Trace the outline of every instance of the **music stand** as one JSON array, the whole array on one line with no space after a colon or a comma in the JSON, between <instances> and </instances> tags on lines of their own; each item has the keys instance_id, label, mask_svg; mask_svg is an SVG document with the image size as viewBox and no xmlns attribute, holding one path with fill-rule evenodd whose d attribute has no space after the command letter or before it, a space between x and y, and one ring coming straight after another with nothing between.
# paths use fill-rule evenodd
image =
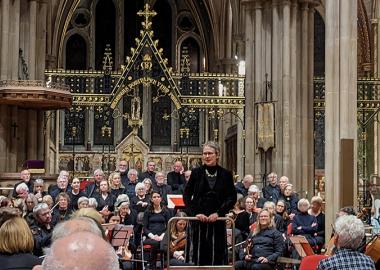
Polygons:
<instances>
[{"instance_id":1,"label":"music stand","mask_svg":"<svg viewBox=\"0 0 380 270\"><path fill-rule=\"evenodd\" d=\"M130 238L133 233L133 225L128 225L116 224L113 230L110 243L111 243L111 245L115 247L124 246L128 245L129 241Z\"/></svg>"}]
</instances>

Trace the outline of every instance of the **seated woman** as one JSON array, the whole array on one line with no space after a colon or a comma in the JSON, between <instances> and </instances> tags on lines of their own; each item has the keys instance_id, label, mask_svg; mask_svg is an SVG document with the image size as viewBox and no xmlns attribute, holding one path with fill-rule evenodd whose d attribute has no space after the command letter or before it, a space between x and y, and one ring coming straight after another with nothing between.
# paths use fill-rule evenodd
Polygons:
<instances>
[{"instance_id":1,"label":"seated woman","mask_svg":"<svg viewBox=\"0 0 380 270\"><path fill-rule=\"evenodd\" d=\"M253 198L246 196L243 200L243 205L245 209L244 211L240 212L236 215L235 224L235 228L239 230L241 232L243 240L247 238L250 231L250 226L255 222L257 218L257 214L255 211L255 203L253 199Z\"/></svg>"},{"instance_id":2,"label":"seated woman","mask_svg":"<svg viewBox=\"0 0 380 270\"><path fill-rule=\"evenodd\" d=\"M135 211L136 209L137 213L145 212L149 204L150 199L150 195L148 194L146 194L146 186L142 183L137 183L135 188L135 192L136 196L132 197L131 202L131 206Z\"/></svg>"},{"instance_id":3,"label":"seated woman","mask_svg":"<svg viewBox=\"0 0 380 270\"><path fill-rule=\"evenodd\" d=\"M282 226L284 227L280 228L276 226L280 232L287 232L287 228L290 223L290 220L289 215L288 215L285 201L281 200L278 200L276 206L276 213L281 216L283 221Z\"/></svg>"},{"instance_id":4,"label":"seated woman","mask_svg":"<svg viewBox=\"0 0 380 270\"><path fill-rule=\"evenodd\" d=\"M56 202L57 206L54 209L52 215L52 219L51 224L54 226L58 223L62 221L67 220L69 219L72 213L72 211L69 207L70 201L69 195L64 192L60 192L56 198Z\"/></svg>"},{"instance_id":5,"label":"seated woman","mask_svg":"<svg viewBox=\"0 0 380 270\"><path fill-rule=\"evenodd\" d=\"M78 201L80 197L86 196L86 194L82 191L80 189L80 182L79 178L75 178L77 177L73 178L71 185L71 191L68 191L68 193L70 197L70 208L73 210L78 210Z\"/></svg>"},{"instance_id":6,"label":"seated woman","mask_svg":"<svg viewBox=\"0 0 380 270\"><path fill-rule=\"evenodd\" d=\"M122 184L121 181L121 177L119 172L114 172L112 173L111 173L108 179L109 185L111 192L116 198L121 194L125 193L125 188Z\"/></svg>"},{"instance_id":7,"label":"seated woman","mask_svg":"<svg viewBox=\"0 0 380 270\"><path fill-rule=\"evenodd\" d=\"M316 243L321 249L325 242L325 214L321 211L323 201L321 197L317 196L313 196L311 200L311 207L308 211L309 214L315 217L318 224L317 228L317 232L313 234L315 235Z\"/></svg>"},{"instance_id":8,"label":"seated woman","mask_svg":"<svg viewBox=\"0 0 380 270\"><path fill-rule=\"evenodd\" d=\"M150 263L151 269L156 269L156 264L157 254L160 248L160 242L162 241L166 231L166 227L168 222L170 218L170 212L162 204L162 199L160 193L156 191L152 191L151 202L144 214L143 222L144 234L146 237L144 244L147 244L151 246L150 253Z\"/></svg>"},{"instance_id":9,"label":"seated woman","mask_svg":"<svg viewBox=\"0 0 380 270\"><path fill-rule=\"evenodd\" d=\"M39 265L42 263L42 259L40 259L32 254L33 249L34 245L33 237L29 227L24 219L20 217L12 217L3 223L0 228L0 255L1 269L32 269L35 265Z\"/></svg>"},{"instance_id":10,"label":"seated woman","mask_svg":"<svg viewBox=\"0 0 380 270\"><path fill-rule=\"evenodd\" d=\"M284 190L283 194L280 194L280 198L278 199L281 199L285 201L287 208L287 212L289 215L290 219L292 219L297 212L297 208L298 198L297 194L294 192L292 184L287 184L284 189Z\"/></svg>"},{"instance_id":11,"label":"seated woman","mask_svg":"<svg viewBox=\"0 0 380 270\"><path fill-rule=\"evenodd\" d=\"M151 194L153 190L153 184L151 179L150 178L146 178L141 182L145 185L146 189L146 193L147 195L151 195Z\"/></svg>"},{"instance_id":12,"label":"seated woman","mask_svg":"<svg viewBox=\"0 0 380 270\"><path fill-rule=\"evenodd\" d=\"M292 221L292 234L297 235L301 235L305 236L311 246L315 246L317 245L317 241L315 237L315 233L317 233L318 225L316 218L308 213L308 210L310 206L309 200L303 198L299 200L298 205L298 209L299 213L297 213L294 217Z\"/></svg>"},{"instance_id":13,"label":"seated woman","mask_svg":"<svg viewBox=\"0 0 380 270\"><path fill-rule=\"evenodd\" d=\"M264 203L264 207L263 208L267 209L272 215L273 216L276 228L278 230L282 233L286 232L283 230L284 224L283 224L284 222L281 215L277 214L275 210L275 203L271 201L268 201Z\"/></svg>"},{"instance_id":14,"label":"seated woman","mask_svg":"<svg viewBox=\"0 0 380 270\"><path fill-rule=\"evenodd\" d=\"M33 188L33 192L37 199L40 204L42 202L42 198L46 195L48 194L46 193L48 192L44 191L44 180L40 178L39 178L35 180Z\"/></svg>"},{"instance_id":15,"label":"seated woman","mask_svg":"<svg viewBox=\"0 0 380 270\"><path fill-rule=\"evenodd\" d=\"M187 263L185 263L185 255L186 237L186 233L187 221L184 219L179 219L171 223L170 232L170 242L169 246L170 260L169 262L171 266L181 266L190 265ZM167 236L166 234L162 242L162 250L167 250ZM175 217L186 217L186 214L183 212L178 212Z\"/></svg>"},{"instance_id":16,"label":"seated woman","mask_svg":"<svg viewBox=\"0 0 380 270\"><path fill-rule=\"evenodd\" d=\"M94 196L96 200L98 205L97 204L96 210L100 212L104 217L107 220L110 213L114 211L114 204L116 200L116 197L112 194L110 192L108 183L105 179L100 182L99 193Z\"/></svg>"},{"instance_id":17,"label":"seated woman","mask_svg":"<svg viewBox=\"0 0 380 270\"><path fill-rule=\"evenodd\" d=\"M85 196L83 196L79 198L77 204L78 209L85 208L87 208L89 203L89 199Z\"/></svg>"},{"instance_id":18,"label":"seated woman","mask_svg":"<svg viewBox=\"0 0 380 270\"><path fill-rule=\"evenodd\" d=\"M273 218L271 213L267 209L263 209L259 212L257 224L252 236L249 239L250 243L250 247L248 253L244 255L244 260L238 261L235 264L235 269L240 270L240 269L261 270L274 270L277 258L281 255L284 247L284 241L282 236L280 232L276 230Z\"/></svg>"}]
</instances>

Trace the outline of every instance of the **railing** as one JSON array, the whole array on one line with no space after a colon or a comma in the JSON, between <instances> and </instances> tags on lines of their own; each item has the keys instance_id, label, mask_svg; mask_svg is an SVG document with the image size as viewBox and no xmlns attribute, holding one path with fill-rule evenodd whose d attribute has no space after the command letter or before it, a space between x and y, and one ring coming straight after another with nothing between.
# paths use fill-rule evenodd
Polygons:
<instances>
[{"instance_id":1,"label":"railing","mask_svg":"<svg viewBox=\"0 0 380 270\"><path fill-rule=\"evenodd\" d=\"M181 220L193 221L197 221L201 222L195 217L173 217L168 221L167 232L168 245L167 246L167 270L171 269L175 269L177 270L181 269L192 270L203 269L203 270L215 268L213 269L234 269L235 259L235 233L234 231L235 227L234 220L230 218L226 217L221 217L217 218L217 221L230 221L232 226L232 237L231 241L232 251L232 264L217 266L212 266L208 265L202 266L196 266L192 265L186 266L170 266L170 240L171 242L170 231L171 225L174 221Z\"/></svg>"}]
</instances>

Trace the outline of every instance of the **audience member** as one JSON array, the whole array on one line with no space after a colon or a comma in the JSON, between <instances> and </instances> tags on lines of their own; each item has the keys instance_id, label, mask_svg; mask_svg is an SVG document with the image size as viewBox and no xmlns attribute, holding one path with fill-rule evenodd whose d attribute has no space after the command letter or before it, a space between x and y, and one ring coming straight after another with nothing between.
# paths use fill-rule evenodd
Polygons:
<instances>
[{"instance_id":1,"label":"audience member","mask_svg":"<svg viewBox=\"0 0 380 270\"><path fill-rule=\"evenodd\" d=\"M167 204L167 195L172 193L172 190L170 186L166 184L165 185L165 180L163 172L157 172L155 178L156 176L156 184L153 184L153 190L159 192L163 201L166 206Z\"/></svg>"},{"instance_id":2,"label":"audience member","mask_svg":"<svg viewBox=\"0 0 380 270\"><path fill-rule=\"evenodd\" d=\"M373 260L369 257L357 251L360 246L365 235L364 225L362 221L352 215L343 215L338 218L335 223L335 237L334 242L337 249L336 254L323 260L318 264L317 270L338 270L342 269L359 270L375 270L375 266Z\"/></svg>"},{"instance_id":3,"label":"audience member","mask_svg":"<svg viewBox=\"0 0 380 270\"><path fill-rule=\"evenodd\" d=\"M262 209L259 214L258 219L257 225L250 240L252 244L251 245L252 247L249 254L242 256L243 260L235 262L235 269L239 270L241 269L264 270L274 270L277 259L281 255L284 248L284 241L282 236L280 232L275 229L273 218L270 212L266 209Z\"/></svg>"},{"instance_id":4,"label":"audience member","mask_svg":"<svg viewBox=\"0 0 380 270\"><path fill-rule=\"evenodd\" d=\"M248 196L252 198L254 198L253 199L255 203L257 212L261 210L262 209L265 202L265 199L259 196L260 191L258 187L255 185L251 185L248 190Z\"/></svg>"},{"instance_id":5,"label":"audience member","mask_svg":"<svg viewBox=\"0 0 380 270\"><path fill-rule=\"evenodd\" d=\"M34 188L33 192L37 199L40 204L42 201L42 199L46 194L47 196L47 192L44 191L44 180L40 178L39 178L35 180L34 184Z\"/></svg>"},{"instance_id":6,"label":"audience member","mask_svg":"<svg viewBox=\"0 0 380 270\"><path fill-rule=\"evenodd\" d=\"M116 197L117 197L121 194L125 193L125 188L122 184L121 181L121 177L119 172L115 172L111 173L108 179L110 189L112 194Z\"/></svg>"},{"instance_id":7,"label":"audience member","mask_svg":"<svg viewBox=\"0 0 380 270\"><path fill-rule=\"evenodd\" d=\"M89 232L78 232L59 239L53 243L44 260L41 267L34 269L51 270L57 270L55 269L66 270L78 269L85 270L119 270L119 263L118 258L113 248L103 239L97 235Z\"/></svg>"},{"instance_id":8,"label":"audience member","mask_svg":"<svg viewBox=\"0 0 380 270\"><path fill-rule=\"evenodd\" d=\"M67 175L62 173L67 171L61 171L61 173L58 177L57 180L57 184L52 186L49 190L48 193L55 201L59 193L65 193L69 194L71 192L71 188L69 185L69 179Z\"/></svg>"},{"instance_id":9,"label":"audience member","mask_svg":"<svg viewBox=\"0 0 380 270\"><path fill-rule=\"evenodd\" d=\"M137 182L138 177L138 173L137 170L133 169L130 169L128 172L128 180L127 182L123 182L124 188L125 186L125 192L123 193L126 193L130 199L134 197L135 195L135 189Z\"/></svg>"},{"instance_id":10,"label":"audience member","mask_svg":"<svg viewBox=\"0 0 380 270\"><path fill-rule=\"evenodd\" d=\"M153 182L151 183L155 183L155 162L151 160L149 160L146 165L146 171L140 174L139 179L140 182L147 178L148 178Z\"/></svg>"},{"instance_id":11,"label":"audience member","mask_svg":"<svg viewBox=\"0 0 380 270\"><path fill-rule=\"evenodd\" d=\"M321 247L324 245L325 241L325 216L321 209L322 209L322 202L323 202L322 198L318 196L314 196L311 200L311 207L308 211L309 215L315 216L318 224L317 228L317 232L314 234L316 241L317 245Z\"/></svg>"},{"instance_id":12,"label":"audience member","mask_svg":"<svg viewBox=\"0 0 380 270\"><path fill-rule=\"evenodd\" d=\"M87 197L83 196L79 198L77 204L77 208L79 209L83 208L87 208L89 203L89 199Z\"/></svg>"},{"instance_id":13,"label":"audience member","mask_svg":"<svg viewBox=\"0 0 380 270\"><path fill-rule=\"evenodd\" d=\"M37 256L43 255L43 248L49 246L51 242L51 235L53 228L52 224L51 226L52 217L49 206L45 203L41 203L34 207L33 211L34 221L30 226L31 231L33 235L34 243L34 249L33 253Z\"/></svg>"},{"instance_id":14,"label":"audience member","mask_svg":"<svg viewBox=\"0 0 380 270\"><path fill-rule=\"evenodd\" d=\"M3 223L0 228L0 264L1 262L0 269L31 269L36 265L40 264L42 260L32 254L33 248L33 237L27 223L23 218L19 217L12 217Z\"/></svg>"},{"instance_id":15,"label":"audience member","mask_svg":"<svg viewBox=\"0 0 380 270\"><path fill-rule=\"evenodd\" d=\"M21 171L20 176L21 181L17 182L14 186L12 197L16 198L17 196L17 194L16 189L19 184L24 183L27 185L28 189L28 191L32 193L33 191L34 182L31 178L31 174L30 174L29 170L25 169Z\"/></svg>"},{"instance_id":16,"label":"audience member","mask_svg":"<svg viewBox=\"0 0 380 270\"><path fill-rule=\"evenodd\" d=\"M125 187L125 182L126 184L129 180L128 179L128 162L125 160L120 160L119 165L118 163L118 168L117 172L120 173L121 182Z\"/></svg>"},{"instance_id":17,"label":"audience member","mask_svg":"<svg viewBox=\"0 0 380 270\"><path fill-rule=\"evenodd\" d=\"M70 198L68 194L63 192L57 195L55 203L58 205L53 209L52 218L52 225L54 226L60 222L69 219L72 213L72 211L69 206L70 206Z\"/></svg>"},{"instance_id":18,"label":"audience member","mask_svg":"<svg viewBox=\"0 0 380 270\"><path fill-rule=\"evenodd\" d=\"M185 178L182 172L183 172L183 166L181 161L180 160L176 160L178 161L175 161L173 167L173 171L169 172L167 175L167 185L171 187L173 195L174 194L182 194L181 186L183 186L185 182Z\"/></svg>"},{"instance_id":19,"label":"audience member","mask_svg":"<svg viewBox=\"0 0 380 270\"><path fill-rule=\"evenodd\" d=\"M235 184L235 188L237 192L243 195L243 197L246 197L248 195L248 191L249 187L253 184L253 180L254 180L252 175L248 174L249 175L245 175L242 181Z\"/></svg>"},{"instance_id":20,"label":"audience member","mask_svg":"<svg viewBox=\"0 0 380 270\"><path fill-rule=\"evenodd\" d=\"M70 209L75 210L79 209L78 208L78 202L79 198L86 195L83 191L80 190L80 182L79 178L75 178L77 177L73 178L71 185L71 192L68 193L68 194L70 198Z\"/></svg>"},{"instance_id":21,"label":"audience member","mask_svg":"<svg viewBox=\"0 0 380 270\"><path fill-rule=\"evenodd\" d=\"M146 189L146 194L150 196L151 192L152 194L153 188L153 183L150 178L146 178L141 182L145 185Z\"/></svg>"},{"instance_id":22,"label":"audience member","mask_svg":"<svg viewBox=\"0 0 380 270\"><path fill-rule=\"evenodd\" d=\"M94 183L91 183L86 186L85 192L88 198L94 197L98 195L100 191L100 182L106 179L103 171L100 169L96 169L94 172Z\"/></svg>"},{"instance_id":23,"label":"audience member","mask_svg":"<svg viewBox=\"0 0 380 270\"><path fill-rule=\"evenodd\" d=\"M317 241L315 237L316 232L317 234L318 225L317 221L315 217L316 216L309 215L308 210L310 206L310 204L308 200L303 198L299 200L298 204L298 208L299 212L295 215L292 221L292 233L295 235L303 235L307 239L311 246L315 246L317 245Z\"/></svg>"},{"instance_id":24,"label":"audience member","mask_svg":"<svg viewBox=\"0 0 380 270\"><path fill-rule=\"evenodd\" d=\"M268 185L262 189L264 199L268 200L266 201L271 201L275 203L278 201L279 197L281 192L280 187L277 183L277 180L278 178L276 173L272 172L267 177Z\"/></svg>"}]
</instances>

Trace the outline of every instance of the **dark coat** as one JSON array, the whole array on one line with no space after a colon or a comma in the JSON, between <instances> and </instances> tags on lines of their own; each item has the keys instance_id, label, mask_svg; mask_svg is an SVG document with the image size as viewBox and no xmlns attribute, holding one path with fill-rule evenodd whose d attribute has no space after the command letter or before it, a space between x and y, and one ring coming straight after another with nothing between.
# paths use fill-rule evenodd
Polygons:
<instances>
[{"instance_id":1,"label":"dark coat","mask_svg":"<svg viewBox=\"0 0 380 270\"><path fill-rule=\"evenodd\" d=\"M277 203L278 200L280 196L281 191L279 185L273 186L269 184L270 185L268 185L262 189L263 195L263 196L267 201L271 201L275 203Z\"/></svg>"},{"instance_id":2,"label":"dark coat","mask_svg":"<svg viewBox=\"0 0 380 270\"><path fill-rule=\"evenodd\" d=\"M265 229L261 231L257 234L251 238L252 244L251 254L253 261L257 260L260 257L264 257L268 259L269 263L274 264L279 256L281 256L282 252L284 248L284 241L281 233L277 229L271 228L273 229Z\"/></svg>"},{"instance_id":3,"label":"dark coat","mask_svg":"<svg viewBox=\"0 0 380 270\"><path fill-rule=\"evenodd\" d=\"M183 198L188 216L194 216L198 214L202 214L209 216L210 214L217 213L219 217L224 217L233 207L236 202L237 197L232 176L230 172L219 166L212 168L217 171L215 186L211 188L205 172L205 166L193 169L191 176L185 187ZM226 225L224 221L217 221L213 223L195 221L190 223L191 230L188 242L192 244L186 246L186 262L194 263L196 265L225 265L227 261Z\"/></svg>"},{"instance_id":4,"label":"dark coat","mask_svg":"<svg viewBox=\"0 0 380 270\"><path fill-rule=\"evenodd\" d=\"M167 174L167 183L172 189L173 194L182 194L181 191L181 186L184 185L185 181L185 178L183 174L177 173L174 171L172 171Z\"/></svg>"},{"instance_id":5,"label":"dark coat","mask_svg":"<svg viewBox=\"0 0 380 270\"><path fill-rule=\"evenodd\" d=\"M0 253L0 260L1 264L0 269L5 270L15 270L13 269L22 270L30 270L36 265L38 265L42 264L43 259L41 259L35 256L30 253L24 253L10 254Z\"/></svg>"}]
</instances>

